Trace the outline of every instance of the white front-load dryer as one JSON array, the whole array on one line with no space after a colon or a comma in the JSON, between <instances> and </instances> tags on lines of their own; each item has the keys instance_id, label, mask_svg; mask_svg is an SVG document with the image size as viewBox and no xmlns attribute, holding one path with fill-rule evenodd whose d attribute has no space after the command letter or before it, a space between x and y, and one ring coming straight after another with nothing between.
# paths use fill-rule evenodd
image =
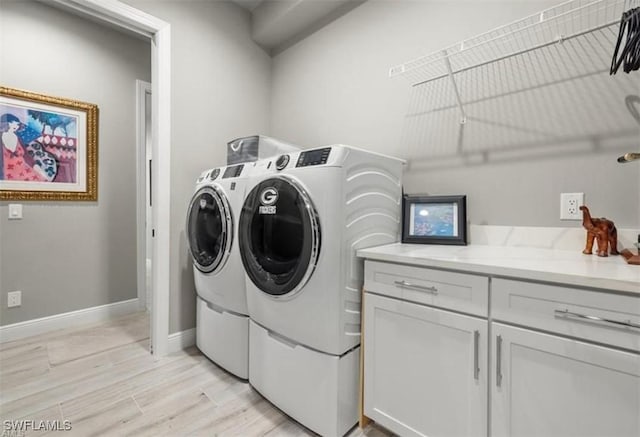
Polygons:
<instances>
[{"instance_id":1,"label":"white front-load dryer","mask_svg":"<svg viewBox=\"0 0 640 437\"><path fill-rule=\"evenodd\" d=\"M241 256L247 277L247 299L250 317L250 383L266 397L288 414L317 433L327 436L344 435L357 421L360 327L360 298L363 279L363 262L356 257L357 249L396 242L400 236L402 160L345 146L337 145L284 155L272 160L257 161L247 185L247 193L239 223L239 243Z\"/></svg>"},{"instance_id":2,"label":"white front-load dryer","mask_svg":"<svg viewBox=\"0 0 640 437\"><path fill-rule=\"evenodd\" d=\"M188 209L186 228L187 240L193 264L194 280L197 293L196 324L196 343L198 348L213 361L231 373L243 379L248 379L248 338L249 322L245 288L244 272L238 249L237 238L238 219L244 199L247 169L243 163L238 165L216 168L204 172L198 179L195 191Z\"/></svg>"}]
</instances>

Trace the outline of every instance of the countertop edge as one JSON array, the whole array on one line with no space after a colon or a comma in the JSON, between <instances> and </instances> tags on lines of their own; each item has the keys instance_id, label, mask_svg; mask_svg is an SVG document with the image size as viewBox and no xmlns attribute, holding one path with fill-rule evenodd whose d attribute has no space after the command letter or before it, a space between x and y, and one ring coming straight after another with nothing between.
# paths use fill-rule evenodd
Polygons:
<instances>
[{"instance_id":1,"label":"countertop edge","mask_svg":"<svg viewBox=\"0 0 640 437\"><path fill-rule=\"evenodd\" d=\"M356 252L359 258L409 265L447 269L476 274L514 279L528 280L563 285L576 286L607 291L630 293L640 295L640 284L630 281L607 278L602 278L537 270L520 269L520 268L486 264L477 264L470 262L445 260L427 256L423 257L405 256L398 254L392 254L382 253L378 251L374 252L368 249L361 249Z\"/></svg>"}]
</instances>

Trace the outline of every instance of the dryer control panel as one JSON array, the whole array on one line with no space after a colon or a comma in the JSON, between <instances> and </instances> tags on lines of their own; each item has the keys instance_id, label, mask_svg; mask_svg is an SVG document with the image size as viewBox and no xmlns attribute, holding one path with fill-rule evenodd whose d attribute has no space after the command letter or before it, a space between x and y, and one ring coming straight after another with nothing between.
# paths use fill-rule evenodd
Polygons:
<instances>
[{"instance_id":1,"label":"dryer control panel","mask_svg":"<svg viewBox=\"0 0 640 437\"><path fill-rule=\"evenodd\" d=\"M224 173L223 174L222 179L237 177L241 175L244 165L245 164L238 164L240 165L231 166L227 167Z\"/></svg>"},{"instance_id":2,"label":"dryer control panel","mask_svg":"<svg viewBox=\"0 0 640 437\"><path fill-rule=\"evenodd\" d=\"M331 147L324 148L306 151L300 153L298 160L295 167L301 167L326 164L331 150Z\"/></svg>"}]
</instances>

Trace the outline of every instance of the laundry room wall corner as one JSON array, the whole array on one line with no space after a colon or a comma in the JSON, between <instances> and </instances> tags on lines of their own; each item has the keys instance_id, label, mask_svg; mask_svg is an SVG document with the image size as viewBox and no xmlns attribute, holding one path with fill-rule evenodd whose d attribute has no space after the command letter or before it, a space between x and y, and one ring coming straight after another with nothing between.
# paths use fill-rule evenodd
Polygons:
<instances>
[{"instance_id":1,"label":"laundry room wall corner","mask_svg":"<svg viewBox=\"0 0 640 437\"><path fill-rule=\"evenodd\" d=\"M518 51L544 32L555 35L573 27L568 23L584 23L595 19L595 14L571 15L555 12L546 26L522 25L520 36L499 39L496 33L484 37L494 43L483 45L476 40L450 59L467 120L462 124L457 101L444 65L410 61L527 17L541 17L540 11L567 3L563 0L509 1L369 0L276 56L273 63L272 135L309 146L342 143L404 158L410 162L404 173L404 192L438 195L467 194L469 219L472 224L522 226L579 227L579 222L561 221L558 210L560 192L584 192L588 205L595 205L620 227L637 228L640 224L640 165L618 165L617 157L638 145L640 129L625 102L627 96L639 95L638 81L630 74L609 75L610 54L602 60L603 52L593 48L609 46L592 35L569 44L554 44L500 60L493 58L492 50ZM601 16L614 2L574 2L581 5L593 4ZM390 79L389 69L400 64L412 70ZM604 52L613 51L617 31L607 28L614 41Z\"/></svg>"},{"instance_id":2,"label":"laundry room wall corner","mask_svg":"<svg viewBox=\"0 0 640 437\"><path fill-rule=\"evenodd\" d=\"M203 170L226 165L226 143L232 139L249 135L269 133L268 117L271 77L271 58L251 40L250 14L231 2L189 2L187 7L183 1L124 0L128 4L171 24L171 87L172 91L171 162L170 308L169 332L173 334L195 327L196 309L196 296L191 262L185 241L185 220L195 181Z\"/></svg>"}]
</instances>

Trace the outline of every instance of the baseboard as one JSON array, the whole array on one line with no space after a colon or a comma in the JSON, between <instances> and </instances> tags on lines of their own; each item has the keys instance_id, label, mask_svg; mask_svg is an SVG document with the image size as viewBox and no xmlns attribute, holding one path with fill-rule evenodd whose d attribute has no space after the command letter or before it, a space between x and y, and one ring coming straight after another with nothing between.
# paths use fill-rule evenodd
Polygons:
<instances>
[{"instance_id":1,"label":"baseboard","mask_svg":"<svg viewBox=\"0 0 640 437\"><path fill-rule=\"evenodd\" d=\"M169 335L168 342L168 353L174 353L195 345L196 341L196 328L192 328L186 330L174 333Z\"/></svg>"},{"instance_id":2,"label":"baseboard","mask_svg":"<svg viewBox=\"0 0 640 437\"><path fill-rule=\"evenodd\" d=\"M0 326L0 343L4 343L56 330L74 327L79 325L96 323L100 322L139 311L138 298L132 299L99 306L79 310L45 317L26 321L4 326Z\"/></svg>"}]
</instances>

